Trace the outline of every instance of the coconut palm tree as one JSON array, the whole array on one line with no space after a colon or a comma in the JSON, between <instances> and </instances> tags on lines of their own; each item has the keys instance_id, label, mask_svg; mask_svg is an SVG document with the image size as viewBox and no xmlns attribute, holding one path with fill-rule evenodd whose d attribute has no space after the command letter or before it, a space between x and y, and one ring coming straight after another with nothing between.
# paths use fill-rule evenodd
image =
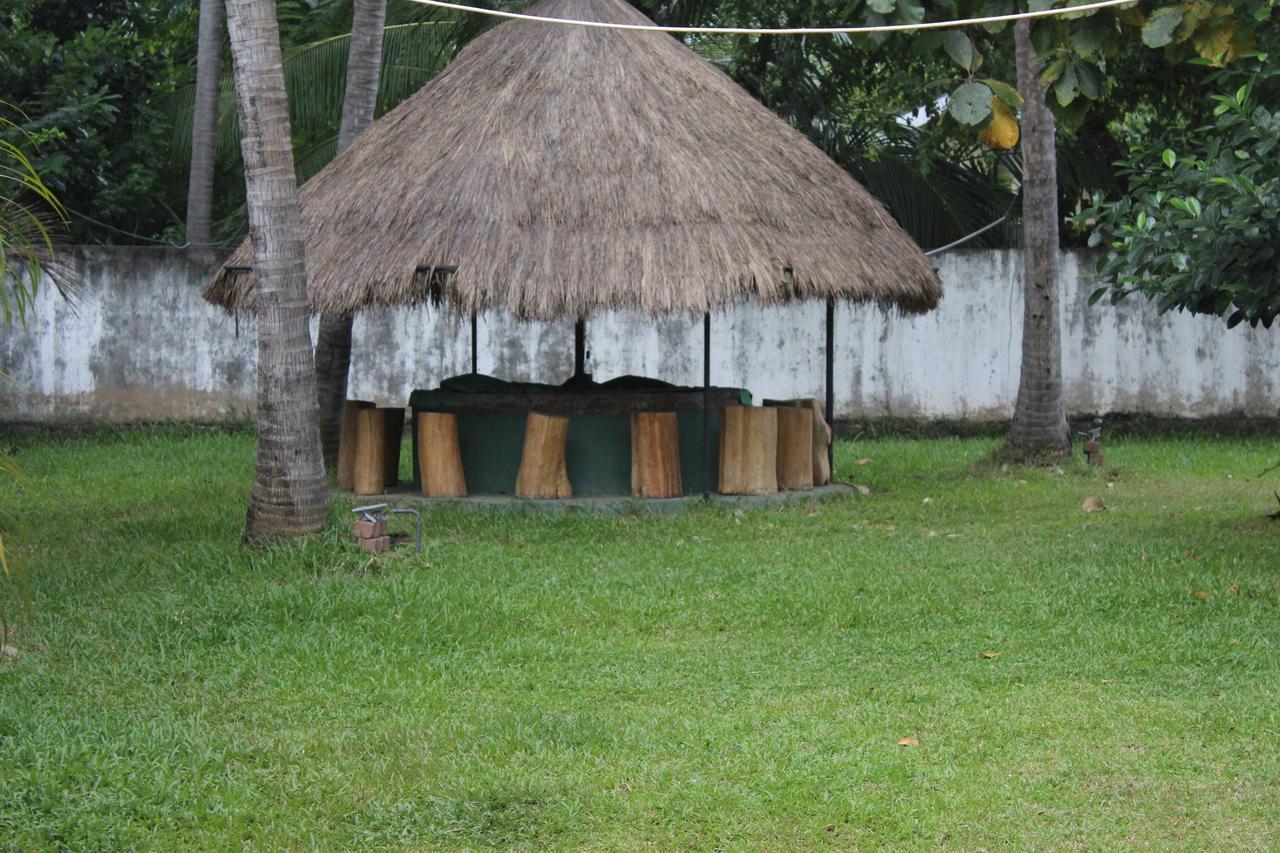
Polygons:
<instances>
[{"instance_id":1,"label":"coconut palm tree","mask_svg":"<svg viewBox=\"0 0 1280 853\"><path fill-rule=\"evenodd\" d=\"M212 242L212 217L216 143L216 127L218 118L223 24L223 0L200 0L196 79L193 93L191 147L186 218L187 240L192 247L208 247Z\"/></svg>"},{"instance_id":2,"label":"coconut palm tree","mask_svg":"<svg viewBox=\"0 0 1280 853\"><path fill-rule=\"evenodd\" d=\"M386 5L385 0L355 0L340 130L337 143L337 153L345 150L355 138L372 123L378 96ZM337 458L341 427L341 413L346 397L350 363L353 321L351 316L322 316L315 351L315 364L317 376L320 434L324 459L330 464Z\"/></svg>"},{"instance_id":3,"label":"coconut palm tree","mask_svg":"<svg viewBox=\"0 0 1280 853\"><path fill-rule=\"evenodd\" d=\"M1029 22L1020 20L1014 26L1018 89L1024 103L1021 142L1023 157L1024 297L1024 318L1020 380L1013 421L1007 441L1008 450L1018 456L1070 454L1071 444L1063 397L1058 268L1059 236L1058 195L1054 117L1048 107L1039 79L1040 68L1031 39Z\"/></svg>"},{"instance_id":4,"label":"coconut palm tree","mask_svg":"<svg viewBox=\"0 0 1280 853\"><path fill-rule=\"evenodd\" d=\"M281 52L274 0L228 0L226 5L246 180L246 196L257 298L258 352L258 446L255 476L244 534L247 541L319 531L327 518L329 497L319 445L315 377L308 320L305 262Z\"/></svg>"}]
</instances>

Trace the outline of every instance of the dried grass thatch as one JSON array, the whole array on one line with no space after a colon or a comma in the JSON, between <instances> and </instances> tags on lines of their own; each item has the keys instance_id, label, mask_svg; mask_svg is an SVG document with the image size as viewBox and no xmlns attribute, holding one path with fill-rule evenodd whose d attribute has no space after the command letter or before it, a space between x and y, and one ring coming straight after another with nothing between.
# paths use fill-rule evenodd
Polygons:
<instances>
[{"instance_id":1,"label":"dried grass thatch","mask_svg":"<svg viewBox=\"0 0 1280 853\"><path fill-rule=\"evenodd\" d=\"M463 314L502 307L523 318L583 317L610 309L638 309L654 314L701 313L750 297L768 303L808 297L872 300L913 313L932 309L942 293L938 277L919 248L873 197L815 146L686 46L664 34L513 21L501 24L468 46L442 73L372 127L301 189L311 306L319 312L348 313L370 306L418 304L429 297L429 268L457 267L436 281L447 306ZM252 308L251 250L246 240L208 286L205 297L228 308ZM542 15L628 22L649 20L621 0L544 0L533 8Z\"/></svg>"}]
</instances>

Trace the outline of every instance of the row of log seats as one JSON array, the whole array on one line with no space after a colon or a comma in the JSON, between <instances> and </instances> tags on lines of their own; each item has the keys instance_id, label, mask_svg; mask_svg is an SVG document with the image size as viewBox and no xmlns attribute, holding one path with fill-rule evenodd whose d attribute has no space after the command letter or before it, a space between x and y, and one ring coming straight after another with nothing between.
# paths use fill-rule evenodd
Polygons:
<instances>
[{"instance_id":1,"label":"row of log seats","mask_svg":"<svg viewBox=\"0 0 1280 853\"><path fill-rule=\"evenodd\" d=\"M360 495L374 495L383 493L387 486L397 485L405 411L401 408L380 408L368 401L347 401L342 420L337 470L338 486Z\"/></svg>"},{"instance_id":2,"label":"row of log seats","mask_svg":"<svg viewBox=\"0 0 1280 853\"><path fill-rule=\"evenodd\" d=\"M830 481L827 449L832 437L817 400L807 400L767 401L765 407L733 406L721 408L719 492L732 495L759 495L786 489L806 490ZM349 401L344 412L338 467L339 486L361 495L375 495L396 484L404 413L403 409L383 409L363 401ZM683 495L677 414L673 412L636 412L631 415L631 495L643 498L669 498ZM570 418L531 411L527 417L523 448L514 491L521 498L556 499L573 497L573 490L567 474L566 448ZM434 497L464 497L468 495L458 436L457 417L454 413L420 412L417 418L418 464L423 495Z\"/></svg>"},{"instance_id":3,"label":"row of log seats","mask_svg":"<svg viewBox=\"0 0 1280 853\"><path fill-rule=\"evenodd\" d=\"M683 494L679 454L678 422L675 412L637 412L631 414L631 495L651 499L677 497ZM527 419L525 437L515 490L517 497L539 499L555 499L572 497L573 491L568 477L565 454L570 418L530 411Z\"/></svg>"},{"instance_id":4,"label":"row of log seats","mask_svg":"<svg viewBox=\"0 0 1280 853\"><path fill-rule=\"evenodd\" d=\"M775 493L779 490L807 490L830 482L830 469L827 455L831 434L817 400L767 401L765 407L729 406L721 410L719 493L733 495L755 495Z\"/></svg>"},{"instance_id":5,"label":"row of log seats","mask_svg":"<svg viewBox=\"0 0 1280 853\"><path fill-rule=\"evenodd\" d=\"M531 411L527 416L523 448L515 486L516 497L535 499L560 499L572 497L573 491L567 472L566 449L570 418ZM632 466L631 492L635 496L655 498L677 497L682 493L676 413L634 413L631 418ZM432 497L461 497L467 494L458 438L456 414L421 411L418 416L418 438L419 468L423 494Z\"/></svg>"}]
</instances>

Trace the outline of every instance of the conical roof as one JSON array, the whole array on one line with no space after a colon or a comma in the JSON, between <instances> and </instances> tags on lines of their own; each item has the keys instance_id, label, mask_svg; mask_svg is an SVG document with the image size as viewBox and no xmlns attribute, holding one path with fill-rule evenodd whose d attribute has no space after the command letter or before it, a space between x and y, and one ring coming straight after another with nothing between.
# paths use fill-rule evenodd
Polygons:
<instances>
[{"instance_id":1,"label":"conical roof","mask_svg":"<svg viewBox=\"0 0 1280 853\"><path fill-rule=\"evenodd\" d=\"M768 303L804 298L871 300L915 313L933 309L942 293L938 277L920 249L873 197L819 149L714 67L670 35L509 20L474 41L437 77L377 122L300 190L311 306L321 313L351 313L370 306L412 305L437 295L460 314L505 308L521 318L575 318L615 309L640 309L652 315L707 312L749 297ZM253 307L251 253L247 240L218 272L204 295L229 309ZM648 19L621 0L542 0L532 11L545 16L647 24Z\"/></svg>"}]
</instances>

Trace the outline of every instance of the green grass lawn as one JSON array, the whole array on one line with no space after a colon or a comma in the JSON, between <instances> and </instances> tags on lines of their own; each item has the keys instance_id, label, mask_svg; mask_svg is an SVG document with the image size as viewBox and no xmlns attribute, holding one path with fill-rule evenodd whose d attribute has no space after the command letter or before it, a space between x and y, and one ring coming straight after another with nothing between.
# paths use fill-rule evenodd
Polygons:
<instances>
[{"instance_id":1,"label":"green grass lawn","mask_svg":"<svg viewBox=\"0 0 1280 853\"><path fill-rule=\"evenodd\" d=\"M838 473L872 492L823 505L742 512L702 508L672 517L585 518L449 512L428 517L426 550L369 560L348 540L346 506L336 508L331 533L304 544L244 552L237 543L253 472L250 435L155 430L67 440L15 439L24 481L0 485L0 500L22 519L33 614L12 642L25 652L17 662L0 659L0 846L19 848L541 847L765 849L880 846L1277 848L1280 844L1280 522L1267 521L1279 475L1257 478L1280 448L1267 440L1108 441L1104 470L1001 469L988 463L991 440L873 440L839 446ZM1100 494L1110 509L1085 515L1080 502Z\"/></svg>"}]
</instances>

